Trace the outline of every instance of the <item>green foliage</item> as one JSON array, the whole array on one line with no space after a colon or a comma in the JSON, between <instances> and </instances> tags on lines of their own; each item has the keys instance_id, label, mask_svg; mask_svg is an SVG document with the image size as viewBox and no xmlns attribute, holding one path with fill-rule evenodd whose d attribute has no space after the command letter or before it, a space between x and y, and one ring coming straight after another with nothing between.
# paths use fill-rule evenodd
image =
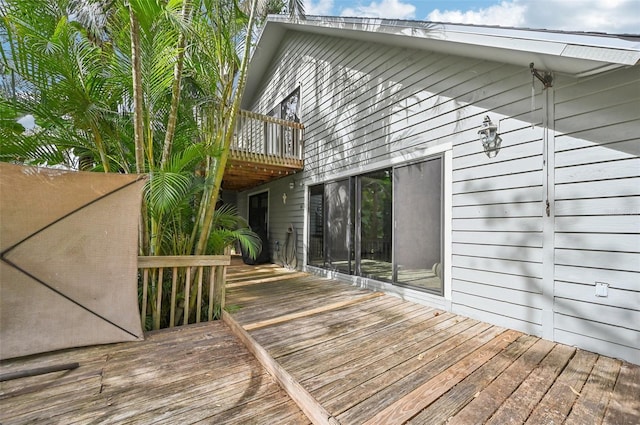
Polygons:
<instances>
[{"instance_id":1,"label":"green foliage","mask_svg":"<svg viewBox=\"0 0 640 425\"><path fill-rule=\"evenodd\" d=\"M225 248L237 241L246 249L252 258L256 258L259 254L262 248L262 243L260 237L249 229L248 225L245 220L238 215L235 207L227 204L225 204L215 210L213 222L213 228L208 243L208 251L214 254L224 254Z\"/></svg>"},{"instance_id":2,"label":"green foliage","mask_svg":"<svg viewBox=\"0 0 640 425\"><path fill-rule=\"evenodd\" d=\"M250 43L254 34L258 0L130 0L126 2L94 0L0 0L0 42L2 46L0 68L0 160L26 164L57 166L94 171L132 173L138 171L148 173L141 216L140 255L195 255L221 253L235 242L242 243L254 257L261 249L259 239L230 207L216 208L223 171L245 81ZM287 1L289 11L303 17L302 1ZM26 129L17 123L17 118L32 116L36 126ZM282 1L273 0L269 7L282 9Z\"/></svg>"}]
</instances>

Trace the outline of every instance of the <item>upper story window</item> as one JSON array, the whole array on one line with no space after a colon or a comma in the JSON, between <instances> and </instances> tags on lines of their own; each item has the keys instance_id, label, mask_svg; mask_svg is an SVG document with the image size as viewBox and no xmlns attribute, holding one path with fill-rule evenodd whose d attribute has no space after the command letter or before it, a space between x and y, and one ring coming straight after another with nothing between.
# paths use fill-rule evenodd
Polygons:
<instances>
[{"instance_id":1,"label":"upper story window","mask_svg":"<svg viewBox=\"0 0 640 425\"><path fill-rule=\"evenodd\" d=\"M278 105L275 106L269 113L270 116L283 119L289 121L300 122L300 88L298 87L290 94Z\"/></svg>"},{"instance_id":2,"label":"upper story window","mask_svg":"<svg viewBox=\"0 0 640 425\"><path fill-rule=\"evenodd\" d=\"M300 88L295 89L289 96L284 99L280 106L281 112L281 118L289 121L300 122L299 116L300 114L299 110Z\"/></svg>"}]
</instances>

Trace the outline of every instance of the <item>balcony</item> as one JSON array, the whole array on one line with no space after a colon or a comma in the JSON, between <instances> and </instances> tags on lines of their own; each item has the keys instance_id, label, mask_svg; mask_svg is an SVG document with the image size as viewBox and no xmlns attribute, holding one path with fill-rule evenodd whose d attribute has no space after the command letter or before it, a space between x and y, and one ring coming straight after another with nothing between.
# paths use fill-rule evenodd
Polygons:
<instances>
[{"instance_id":1,"label":"balcony","mask_svg":"<svg viewBox=\"0 0 640 425\"><path fill-rule=\"evenodd\" d=\"M239 114L222 184L223 190L242 191L297 172L303 170L303 144L304 128L303 124L243 110Z\"/></svg>"}]
</instances>

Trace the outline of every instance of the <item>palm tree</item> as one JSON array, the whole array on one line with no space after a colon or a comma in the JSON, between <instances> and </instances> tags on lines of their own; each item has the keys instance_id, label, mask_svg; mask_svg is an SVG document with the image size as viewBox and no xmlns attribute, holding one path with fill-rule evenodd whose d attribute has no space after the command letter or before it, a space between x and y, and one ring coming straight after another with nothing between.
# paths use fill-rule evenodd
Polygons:
<instances>
[{"instance_id":1,"label":"palm tree","mask_svg":"<svg viewBox=\"0 0 640 425\"><path fill-rule=\"evenodd\" d=\"M3 87L0 106L4 116L32 115L38 127L27 132L20 131L14 120L0 120L0 131L6 140L0 149L0 159L37 164L64 164L73 168L83 167L105 172L150 173L141 218L140 249L146 255L206 253L214 221L214 212L245 80L252 38L259 17L282 8L283 2L251 0L243 4L235 0L130 0L126 3L91 0L59 0L51 3L38 0L6 0L0 3ZM288 0L286 6L292 16L305 17L301 0ZM190 220L183 218L185 205L190 205L192 213ZM180 244L174 238L178 228L182 234Z\"/></svg>"},{"instance_id":2,"label":"palm tree","mask_svg":"<svg viewBox=\"0 0 640 425\"><path fill-rule=\"evenodd\" d=\"M260 249L260 241L230 207L215 208L243 89L253 36L259 17L282 8L278 1L266 5L256 0L241 4L236 0L130 0L126 3L91 0L59 0L51 3L38 0L4 0L0 2L2 55L0 65L0 110L3 118L0 122L0 160L34 164L62 165L105 172L149 173L140 218L140 254L145 255L181 255L222 253L225 246L239 240L255 257ZM287 7L292 16L304 18L302 0L288 0ZM35 118L36 127L26 132L15 120L25 114Z\"/></svg>"}]
</instances>

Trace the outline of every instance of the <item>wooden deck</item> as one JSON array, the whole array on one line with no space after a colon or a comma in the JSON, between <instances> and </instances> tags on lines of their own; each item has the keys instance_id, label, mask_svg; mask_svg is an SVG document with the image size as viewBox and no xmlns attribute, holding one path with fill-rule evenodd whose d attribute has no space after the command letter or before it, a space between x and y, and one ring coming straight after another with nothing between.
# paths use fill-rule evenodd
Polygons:
<instances>
[{"instance_id":1,"label":"wooden deck","mask_svg":"<svg viewBox=\"0 0 640 425\"><path fill-rule=\"evenodd\" d=\"M148 333L144 342L124 343L62 351L2 363L1 373L72 362L78 362L81 366L75 370L7 381L0 384L0 424L121 424L125 423L146 424L263 424L308 424L309 422L298 407L233 334L224 323L219 321Z\"/></svg>"},{"instance_id":2,"label":"wooden deck","mask_svg":"<svg viewBox=\"0 0 640 425\"><path fill-rule=\"evenodd\" d=\"M640 424L640 366L635 365L434 309L401 300L395 297L365 291L343 283L266 266L255 268L236 266L230 269L226 303L240 308L231 314L269 354L340 424L523 424Z\"/></svg>"},{"instance_id":3,"label":"wooden deck","mask_svg":"<svg viewBox=\"0 0 640 425\"><path fill-rule=\"evenodd\" d=\"M60 363L80 362L79 369L0 383L0 424L45 423L75 424L114 423L308 424L307 405L298 407L282 388L293 389L292 397L306 404L311 400L327 415L325 423L356 424L522 424L640 424L640 366L634 365L373 292L338 282L268 265L252 267L236 263L229 268L227 297L228 323L214 322L149 333L145 342L116 344L63 351L2 362L0 373ZM239 329L260 345L247 349L236 335ZM264 364L264 355L275 362L275 373ZM281 388L274 377L281 379Z\"/></svg>"}]
</instances>

